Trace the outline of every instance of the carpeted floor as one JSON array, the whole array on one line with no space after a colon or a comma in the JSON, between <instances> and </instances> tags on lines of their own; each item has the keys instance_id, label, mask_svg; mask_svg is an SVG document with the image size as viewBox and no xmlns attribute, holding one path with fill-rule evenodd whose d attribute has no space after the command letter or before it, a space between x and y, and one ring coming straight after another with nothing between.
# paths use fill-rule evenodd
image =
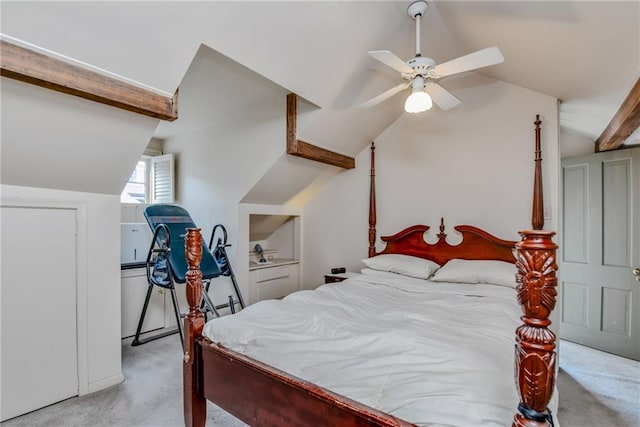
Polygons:
<instances>
[{"instance_id":1,"label":"carpeted floor","mask_svg":"<svg viewBox=\"0 0 640 427\"><path fill-rule=\"evenodd\" d=\"M558 380L559 400L559 418L561 427L593 426L630 427L640 426L640 362L616 356L566 341L560 341L560 374Z\"/></svg>"},{"instance_id":2,"label":"carpeted floor","mask_svg":"<svg viewBox=\"0 0 640 427\"><path fill-rule=\"evenodd\" d=\"M1 427L101 427L105 426L124 427L173 427L184 426L182 404L182 352L178 335L172 335L137 347L130 347L131 339L123 340L122 359L124 382L104 390L84 396L69 399L59 403L1 423ZM226 427L246 426L242 422L208 402L207 415L207 426Z\"/></svg>"},{"instance_id":3,"label":"carpeted floor","mask_svg":"<svg viewBox=\"0 0 640 427\"><path fill-rule=\"evenodd\" d=\"M123 341L123 368L125 379L123 383L102 391L64 401L2 423L2 427L32 427L36 426L57 427L91 426L142 427L182 426L181 369L181 354L178 337L174 335L134 348L129 346L129 340ZM560 372L558 383L560 393L559 422L562 427L640 427L640 363L563 341L560 352ZM207 426L235 427L245 425L209 402Z\"/></svg>"}]
</instances>

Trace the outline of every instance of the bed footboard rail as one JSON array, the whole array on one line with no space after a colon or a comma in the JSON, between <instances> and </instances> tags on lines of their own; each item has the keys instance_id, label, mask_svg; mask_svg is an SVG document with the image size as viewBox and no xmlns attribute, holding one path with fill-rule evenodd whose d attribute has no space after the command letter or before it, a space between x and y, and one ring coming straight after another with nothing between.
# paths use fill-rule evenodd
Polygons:
<instances>
[{"instance_id":1,"label":"bed footboard rail","mask_svg":"<svg viewBox=\"0 0 640 427\"><path fill-rule=\"evenodd\" d=\"M415 425L355 401L227 348L203 338L196 341L196 346L201 348L202 361L205 366L202 379L204 396L249 425L257 427L268 426L296 427L319 426L379 427L415 427Z\"/></svg>"},{"instance_id":2,"label":"bed footboard rail","mask_svg":"<svg viewBox=\"0 0 640 427\"><path fill-rule=\"evenodd\" d=\"M555 233L551 231L533 230L519 232L523 239L516 244L517 254L517 298L523 312L522 320L523 324L516 329L515 360L515 382L521 400L514 418L512 427L540 427L553 426L553 419L548 405L554 391L557 359L556 346L556 335L548 328L551 323L549 317L555 306L557 293L556 260L557 245L551 240Z\"/></svg>"}]
</instances>

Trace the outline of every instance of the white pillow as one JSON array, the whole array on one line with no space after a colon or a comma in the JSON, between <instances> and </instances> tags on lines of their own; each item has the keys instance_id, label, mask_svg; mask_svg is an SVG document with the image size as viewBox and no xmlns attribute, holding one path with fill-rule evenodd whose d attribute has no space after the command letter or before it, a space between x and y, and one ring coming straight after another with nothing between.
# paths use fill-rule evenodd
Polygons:
<instances>
[{"instance_id":1,"label":"white pillow","mask_svg":"<svg viewBox=\"0 0 640 427\"><path fill-rule=\"evenodd\" d=\"M394 279L403 278L405 281L409 276L391 272L388 271L376 270L368 268L364 268L360 271L362 275L373 277L387 278ZM425 285L429 283L427 278L419 277L421 278L414 277L410 278L420 281L424 281Z\"/></svg>"},{"instance_id":2,"label":"white pillow","mask_svg":"<svg viewBox=\"0 0 640 427\"><path fill-rule=\"evenodd\" d=\"M439 269L430 280L436 282L469 283L475 284L479 283L500 285L515 288L516 284L515 277L517 270L514 264L502 261L484 260L474 260L452 259Z\"/></svg>"},{"instance_id":3,"label":"white pillow","mask_svg":"<svg viewBox=\"0 0 640 427\"><path fill-rule=\"evenodd\" d=\"M367 267L376 270L385 271L422 279L427 279L435 271L439 268L438 264L432 261L425 259L406 255L394 254L384 254L362 260Z\"/></svg>"}]
</instances>

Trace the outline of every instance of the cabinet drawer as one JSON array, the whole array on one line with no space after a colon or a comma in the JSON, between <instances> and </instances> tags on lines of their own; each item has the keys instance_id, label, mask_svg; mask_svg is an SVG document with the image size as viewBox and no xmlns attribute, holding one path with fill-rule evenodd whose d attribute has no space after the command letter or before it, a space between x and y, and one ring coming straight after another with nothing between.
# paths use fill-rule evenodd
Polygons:
<instances>
[{"instance_id":1,"label":"cabinet drawer","mask_svg":"<svg viewBox=\"0 0 640 427\"><path fill-rule=\"evenodd\" d=\"M291 292L290 280L288 276L257 283L257 292L258 300L271 299L280 298L285 296Z\"/></svg>"},{"instance_id":2,"label":"cabinet drawer","mask_svg":"<svg viewBox=\"0 0 640 427\"><path fill-rule=\"evenodd\" d=\"M250 270L249 272L250 288L250 297L251 301L255 302L266 299L272 299L281 298L299 289L299 271L300 267L298 263L292 263L290 264L278 264Z\"/></svg>"},{"instance_id":3,"label":"cabinet drawer","mask_svg":"<svg viewBox=\"0 0 640 427\"><path fill-rule=\"evenodd\" d=\"M290 274L290 268L287 264L283 266L280 266L260 269L256 271L256 280L258 283L271 280L288 277Z\"/></svg>"},{"instance_id":4,"label":"cabinet drawer","mask_svg":"<svg viewBox=\"0 0 640 427\"><path fill-rule=\"evenodd\" d=\"M121 274L121 337L123 338L135 335L138 323L148 288L146 273L145 269L136 269L132 270L123 270ZM143 325L142 333L165 327L165 303L164 290L154 286Z\"/></svg>"}]
</instances>

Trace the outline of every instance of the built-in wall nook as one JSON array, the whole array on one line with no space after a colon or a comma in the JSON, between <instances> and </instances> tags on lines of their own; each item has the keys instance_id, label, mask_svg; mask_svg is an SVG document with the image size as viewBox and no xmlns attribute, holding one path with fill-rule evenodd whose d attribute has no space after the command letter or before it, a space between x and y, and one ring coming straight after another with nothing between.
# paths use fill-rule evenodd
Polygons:
<instances>
[{"instance_id":1,"label":"built-in wall nook","mask_svg":"<svg viewBox=\"0 0 640 427\"><path fill-rule=\"evenodd\" d=\"M271 204L239 203L238 237L236 257L234 266L236 275L246 301L251 304L264 299L281 298L292 292L300 289L303 275L303 216L301 207Z\"/></svg>"},{"instance_id":2,"label":"built-in wall nook","mask_svg":"<svg viewBox=\"0 0 640 427\"><path fill-rule=\"evenodd\" d=\"M300 216L283 214L249 214L249 279L251 299L253 301L283 297L290 293L300 289Z\"/></svg>"}]
</instances>

